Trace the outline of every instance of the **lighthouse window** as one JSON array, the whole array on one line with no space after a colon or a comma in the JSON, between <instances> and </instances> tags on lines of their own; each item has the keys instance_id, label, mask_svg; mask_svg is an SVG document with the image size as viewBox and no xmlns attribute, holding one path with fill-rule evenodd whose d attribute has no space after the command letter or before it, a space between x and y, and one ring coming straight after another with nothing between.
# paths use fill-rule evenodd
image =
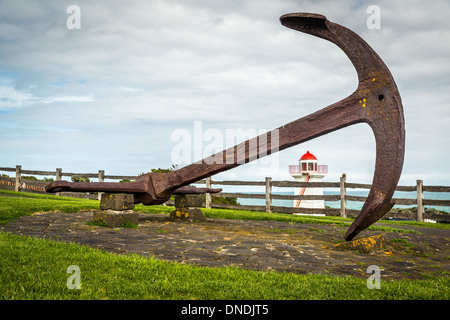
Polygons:
<instances>
[{"instance_id":1,"label":"lighthouse window","mask_svg":"<svg viewBox=\"0 0 450 320\"><path fill-rule=\"evenodd\" d=\"M314 170L313 167L313 163L308 163L308 171L313 171Z\"/></svg>"},{"instance_id":2,"label":"lighthouse window","mask_svg":"<svg viewBox=\"0 0 450 320\"><path fill-rule=\"evenodd\" d=\"M302 171L307 171L307 168L306 163L302 163Z\"/></svg>"},{"instance_id":3,"label":"lighthouse window","mask_svg":"<svg viewBox=\"0 0 450 320\"><path fill-rule=\"evenodd\" d=\"M317 168L317 163L315 163L314 166L314 171L318 171Z\"/></svg>"}]
</instances>

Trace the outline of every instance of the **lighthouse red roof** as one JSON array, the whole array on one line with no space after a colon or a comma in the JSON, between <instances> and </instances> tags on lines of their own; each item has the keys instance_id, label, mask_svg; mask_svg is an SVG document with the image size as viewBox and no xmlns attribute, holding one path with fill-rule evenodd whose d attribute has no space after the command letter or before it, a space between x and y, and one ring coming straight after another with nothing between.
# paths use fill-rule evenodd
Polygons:
<instances>
[{"instance_id":1,"label":"lighthouse red roof","mask_svg":"<svg viewBox=\"0 0 450 320\"><path fill-rule=\"evenodd\" d=\"M304 154L300 159L300 161L305 160L317 160L317 158L312 154L308 151L306 151L308 152Z\"/></svg>"}]
</instances>

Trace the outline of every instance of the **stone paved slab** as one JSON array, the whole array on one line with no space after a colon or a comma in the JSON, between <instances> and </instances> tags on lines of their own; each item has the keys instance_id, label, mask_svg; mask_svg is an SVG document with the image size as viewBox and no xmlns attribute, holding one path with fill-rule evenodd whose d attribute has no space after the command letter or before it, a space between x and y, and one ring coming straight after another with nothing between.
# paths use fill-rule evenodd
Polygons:
<instances>
[{"instance_id":1,"label":"stone paved slab","mask_svg":"<svg viewBox=\"0 0 450 320\"><path fill-rule=\"evenodd\" d=\"M426 275L448 276L450 272L448 261L450 241L450 230L418 228L423 234L394 233L364 230L361 237L383 234L387 244L382 250L369 253L353 251L340 251L335 248L335 244L342 240L346 227L332 225L318 225L264 221L213 219L209 218L204 222L193 222L171 221L166 214L139 214L139 229L118 228L114 229L85 224L93 219L93 212L65 213L55 212L23 217L0 227L4 231L26 236L71 241L114 253L125 254L133 253L165 260L211 267L230 266L237 266L248 269L272 270L302 274L307 273L357 276L367 278L366 270L369 265L379 265L382 269L382 276L387 279L398 278L421 278ZM403 242L389 242L393 239L404 239ZM405 229L410 227L398 226Z\"/></svg>"}]
</instances>

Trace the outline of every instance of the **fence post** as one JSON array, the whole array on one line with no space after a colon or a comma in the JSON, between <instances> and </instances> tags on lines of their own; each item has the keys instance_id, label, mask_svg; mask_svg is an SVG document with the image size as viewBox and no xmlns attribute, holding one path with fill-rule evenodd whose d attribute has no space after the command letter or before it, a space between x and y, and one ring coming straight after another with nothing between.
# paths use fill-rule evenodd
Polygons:
<instances>
[{"instance_id":1,"label":"fence post","mask_svg":"<svg viewBox=\"0 0 450 320\"><path fill-rule=\"evenodd\" d=\"M16 165L15 182L15 191L20 192L21 190L21 183L20 185L21 177L21 172L22 166L20 165Z\"/></svg>"},{"instance_id":2,"label":"fence post","mask_svg":"<svg viewBox=\"0 0 450 320\"><path fill-rule=\"evenodd\" d=\"M104 177L105 173L104 170L99 170L98 173L98 182L104 182ZM102 192L98 192L98 200L101 200L101 195L104 193Z\"/></svg>"},{"instance_id":3,"label":"fence post","mask_svg":"<svg viewBox=\"0 0 450 320\"><path fill-rule=\"evenodd\" d=\"M58 181L62 180L62 168L56 168L56 181ZM60 196L60 193L58 192L54 195L59 196Z\"/></svg>"},{"instance_id":4,"label":"fence post","mask_svg":"<svg viewBox=\"0 0 450 320\"><path fill-rule=\"evenodd\" d=\"M266 177L265 180L266 201L266 212L270 213L272 212L271 208L272 204L271 193L272 195L272 178L270 177Z\"/></svg>"},{"instance_id":5,"label":"fence post","mask_svg":"<svg viewBox=\"0 0 450 320\"><path fill-rule=\"evenodd\" d=\"M205 208L210 209L211 207L212 198L211 197L211 193L206 193L205 196ZM206 180L205 184L206 188L211 188L211 177L207 177Z\"/></svg>"},{"instance_id":6,"label":"fence post","mask_svg":"<svg viewBox=\"0 0 450 320\"><path fill-rule=\"evenodd\" d=\"M423 222L424 218L424 214L423 195L423 180L417 180L417 221L422 222Z\"/></svg>"},{"instance_id":7,"label":"fence post","mask_svg":"<svg viewBox=\"0 0 450 320\"><path fill-rule=\"evenodd\" d=\"M56 168L56 181L58 181L62 180L62 168Z\"/></svg>"},{"instance_id":8,"label":"fence post","mask_svg":"<svg viewBox=\"0 0 450 320\"><path fill-rule=\"evenodd\" d=\"M340 216L345 218L347 217L346 212L346 187L345 189L346 174L344 173L343 173L341 178L340 176L340 203Z\"/></svg>"}]
</instances>

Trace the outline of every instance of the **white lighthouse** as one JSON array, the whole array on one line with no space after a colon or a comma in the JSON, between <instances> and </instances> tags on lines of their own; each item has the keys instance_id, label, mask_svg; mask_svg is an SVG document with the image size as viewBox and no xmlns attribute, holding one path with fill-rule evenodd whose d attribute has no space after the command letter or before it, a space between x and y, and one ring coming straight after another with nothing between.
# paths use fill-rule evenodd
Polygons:
<instances>
[{"instance_id":1,"label":"white lighthouse","mask_svg":"<svg viewBox=\"0 0 450 320\"><path fill-rule=\"evenodd\" d=\"M289 165L289 172L296 181L309 182L322 182L323 177L328 173L328 165L319 165L316 157L308 151L299 159L299 165ZM293 207L295 208L293 213L302 213L301 208L324 208L324 200L294 200ZM303 187L294 189L294 195L323 195L323 188L311 188Z\"/></svg>"}]
</instances>

